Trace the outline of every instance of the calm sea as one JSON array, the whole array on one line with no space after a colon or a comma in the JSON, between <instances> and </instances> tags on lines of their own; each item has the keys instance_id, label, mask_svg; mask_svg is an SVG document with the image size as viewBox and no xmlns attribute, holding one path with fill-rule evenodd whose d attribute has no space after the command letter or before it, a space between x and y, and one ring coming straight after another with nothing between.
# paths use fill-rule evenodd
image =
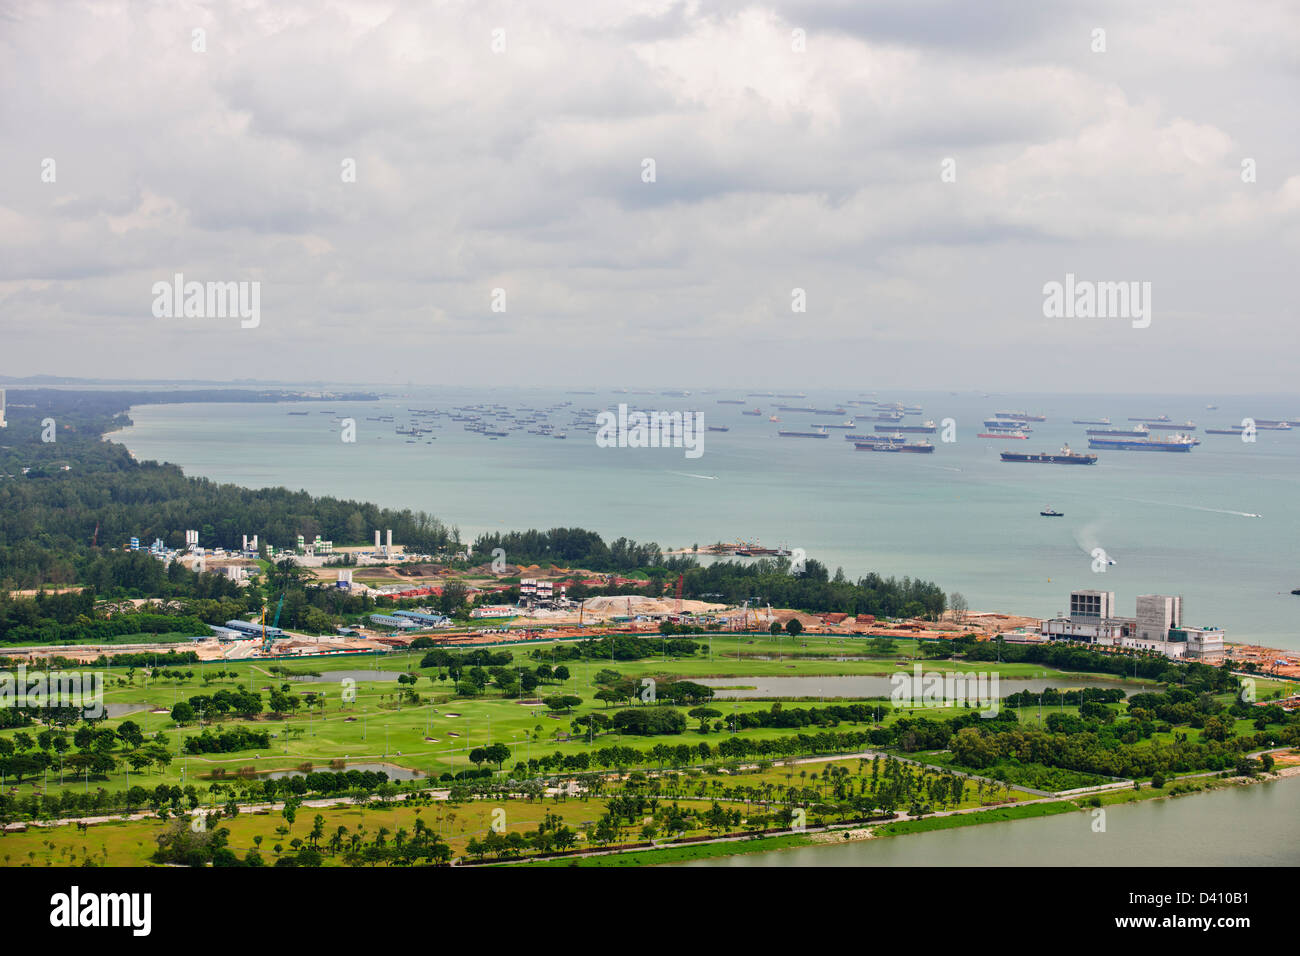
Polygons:
<instances>
[{"instance_id":1,"label":"calm sea","mask_svg":"<svg viewBox=\"0 0 1300 956\"><path fill-rule=\"evenodd\" d=\"M568 394L561 390L407 388L392 394L377 403L283 405L148 405L133 409L134 426L113 436L141 458L175 462L191 474L253 487L277 485L433 512L469 538L481 531L576 526L680 548L738 539L797 549L853 577L869 571L928 579L965 595L972 608L1047 616L1063 611L1071 588L1113 589L1125 614L1144 593L1182 593L1187 624L1223 627L1229 640L1257 641L1300 652L1300 606L1295 503L1300 484L1300 432L1259 431L1256 442L1204 434L1204 427L1241 423L1242 418L1300 418L1300 397L993 396L941 393L881 393L878 399L921 405L925 412L904 422L955 420L956 442L923 435L938 446L932 455L858 453L838 429L826 440L777 437L776 431L857 419L853 433L872 433L871 410L843 404L869 393L810 391L806 398L749 397L745 406L716 403L745 393L696 391L688 397L620 393ZM703 457L687 459L681 449L600 448L593 433L569 429L565 441L517 431L493 441L441 416L441 428L411 444L394 429L412 420L407 410L485 404L542 409L571 401L548 418L558 429L624 402L646 410L697 410L726 432L705 432ZM1103 451L1093 467L1003 463L1000 451L1088 450L1084 427L1071 419L1110 417L1116 427L1128 427L1130 415L1195 421L1203 444L1187 454ZM979 439L983 420L1001 409L1045 414L1028 441ZM847 409L844 417L775 410L777 404ZM357 419L357 442L343 443L335 416ZM1114 562L1096 573L1093 549L1102 547ZM1047 506L1066 513L1062 518L1039 517ZM762 416L742 416L742 408L761 408ZM366 420L392 414L392 424Z\"/></svg>"}]
</instances>

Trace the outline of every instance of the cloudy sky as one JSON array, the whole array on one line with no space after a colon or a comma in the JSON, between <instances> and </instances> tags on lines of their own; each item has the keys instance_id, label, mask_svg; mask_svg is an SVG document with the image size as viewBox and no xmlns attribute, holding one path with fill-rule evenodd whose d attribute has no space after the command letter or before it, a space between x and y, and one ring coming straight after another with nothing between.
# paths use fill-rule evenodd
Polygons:
<instances>
[{"instance_id":1,"label":"cloudy sky","mask_svg":"<svg viewBox=\"0 0 1300 956\"><path fill-rule=\"evenodd\" d=\"M717 2L269 2L0 3L0 374L473 383L893 387L1152 392L1293 391L1300 247L1300 8L1294 2L1022 2L957 0ZM1151 282L1151 325L1139 330L1126 318L1045 318L1043 286L1069 273L1086 280ZM260 325L244 330L237 318L155 317L153 285L179 273L189 282L260 282ZM793 289L803 289L807 311L792 311Z\"/></svg>"}]
</instances>

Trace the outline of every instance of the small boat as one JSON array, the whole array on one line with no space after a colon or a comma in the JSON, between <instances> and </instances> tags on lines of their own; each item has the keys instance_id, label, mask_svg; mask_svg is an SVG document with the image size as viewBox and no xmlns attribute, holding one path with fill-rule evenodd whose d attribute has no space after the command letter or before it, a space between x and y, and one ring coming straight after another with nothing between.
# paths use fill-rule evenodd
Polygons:
<instances>
[{"instance_id":1,"label":"small boat","mask_svg":"<svg viewBox=\"0 0 1300 956\"><path fill-rule=\"evenodd\" d=\"M1048 508L1039 512L1041 516L1052 517L1058 517L1063 516L1064 513L1051 508Z\"/></svg>"}]
</instances>

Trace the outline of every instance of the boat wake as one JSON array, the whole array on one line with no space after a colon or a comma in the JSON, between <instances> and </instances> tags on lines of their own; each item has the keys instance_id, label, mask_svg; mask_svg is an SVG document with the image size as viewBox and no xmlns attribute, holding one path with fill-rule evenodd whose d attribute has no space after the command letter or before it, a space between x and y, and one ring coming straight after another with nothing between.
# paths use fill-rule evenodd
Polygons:
<instances>
[{"instance_id":1,"label":"boat wake","mask_svg":"<svg viewBox=\"0 0 1300 956\"><path fill-rule=\"evenodd\" d=\"M683 477L687 477L706 480L718 480L718 476L714 475L705 475L689 473L684 473L672 472L671 474Z\"/></svg>"},{"instance_id":2,"label":"boat wake","mask_svg":"<svg viewBox=\"0 0 1300 956\"><path fill-rule=\"evenodd\" d=\"M1212 513L1224 514L1249 518L1263 518L1262 514L1225 509L1214 508L1171 502L1163 502L1129 498L1127 500L1142 503L1167 506Z\"/></svg>"},{"instance_id":3,"label":"boat wake","mask_svg":"<svg viewBox=\"0 0 1300 956\"><path fill-rule=\"evenodd\" d=\"M1115 566L1117 562L1099 543L1098 531L1100 522L1093 522L1073 532L1073 536L1077 545L1084 553L1097 560L1099 556L1104 556L1107 566Z\"/></svg>"}]
</instances>

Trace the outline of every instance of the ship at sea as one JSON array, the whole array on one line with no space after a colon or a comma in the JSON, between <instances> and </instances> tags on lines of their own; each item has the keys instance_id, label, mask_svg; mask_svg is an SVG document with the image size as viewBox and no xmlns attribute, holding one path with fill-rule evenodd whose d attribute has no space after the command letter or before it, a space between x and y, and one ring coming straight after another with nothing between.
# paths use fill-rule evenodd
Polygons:
<instances>
[{"instance_id":1,"label":"ship at sea","mask_svg":"<svg viewBox=\"0 0 1300 956\"><path fill-rule=\"evenodd\" d=\"M1184 434L1177 434L1166 438L1147 437L1143 438L1089 438L1089 447L1101 449L1173 452L1187 452L1200 442L1196 439Z\"/></svg>"},{"instance_id":2,"label":"ship at sea","mask_svg":"<svg viewBox=\"0 0 1300 956\"><path fill-rule=\"evenodd\" d=\"M743 415L752 416L761 416L762 412L761 409L756 408L749 410L743 410L742 413Z\"/></svg>"},{"instance_id":3,"label":"ship at sea","mask_svg":"<svg viewBox=\"0 0 1300 956\"><path fill-rule=\"evenodd\" d=\"M1108 426L1112 424L1111 420L1107 417L1097 419L1074 419L1071 424L1080 425L1097 425Z\"/></svg>"},{"instance_id":4,"label":"ship at sea","mask_svg":"<svg viewBox=\"0 0 1300 956\"><path fill-rule=\"evenodd\" d=\"M993 418L984 420L983 424L985 428L991 431L1017 431L1030 432L1033 430L1026 422L1014 420Z\"/></svg>"},{"instance_id":5,"label":"ship at sea","mask_svg":"<svg viewBox=\"0 0 1300 956\"><path fill-rule=\"evenodd\" d=\"M1188 432L1196 430L1197 427L1195 423L1189 420L1181 423L1169 422L1155 422L1149 423L1148 427L1152 429L1165 430L1169 430L1181 432Z\"/></svg>"},{"instance_id":6,"label":"ship at sea","mask_svg":"<svg viewBox=\"0 0 1300 956\"><path fill-rule=\"evenodd\" d=\"M1076 465L1094 465L1097 461L1099 456L1073 452L1067 444L1063 446L1060 452L1055 454L1047 453L1032 454L1028 453L1002 452L1000 457L1004 461L1015 462L1046 463Z\"/></svg>"},{"instance_id":7,"label":"ship at sea","mask_svg":"<svg viewBox=\"0 0 1300 956\"><path fill-rule=\"evenodd\" d=\"M793 431L779 430L778 435L782 437L800 437L825 439L829 437L829 433L825 431Z\"/></svg>"},{"instance_id":8,"label":"ship at sea","mask_svg":"<svg viewBox=\"0 0 1300 956\"><path fill-rule=\"evenodd\" d=\"M710 425L706 427L707 431L720 432L729 432L729 426L724 426Z\"/></svg>"},{"instance_id":9,"label":"ship at sea","mask_svg":"<svg viewBox=\"0 0 1300 956\"><path fill-rule=\"evenodd\" d=\"M1025 431L1019 430L995 430L990 432L980 433L977 437L985 439L1021 439L1026 440L1030 437Z\"/></svg>"},{"instance_id":10,"label":"ship at sea","mask_svg":"<svg viewBox=\"0 0 1300 956\"><path fill-rule=\"evenodd\" d=\"M1043 422L1047 421L1045 415L1037 415L1022 411L999 411L994 413L996 418L1006 420L1028 422L1026 421Z\"/></svg>"},{"instance_id":11,"label":"ship at sea","mask_svg":"<svg viewBox=\"0 0 1300 956\"><path fill-rule=\"evenodd\" d=\"M1254 419L1255 426L1259 430L1291 430L1293 426L1300 425L1300 420L1280 420Z\"/></svg>"},{"instance_id":12,"label":"ship at sea","mask_svg":"<svg viewBox=\"0 0 1300 956\"><path fill-rule=\"evenodd\" d=\"M1131 428L1091 428L1086 430L1087 436L1138 437L1149 437L1148 426L1139 424Z\"/></svg>"},{"instance_id":13,"label":"ship at sea","mask_svg":"<svg viewBox=\"0 0 1300 956\"><path fill-rule=\"evenodd\" d=\"M861 442L855 442L855 449L859 451L893 452L900 453L933 453L935 446L928 441L910 442L890 440L889 441Z\"/></svg>"},{"instance_id":14,"label":"ship at sea","mask_svg":"<svg viewBox=\"0 0 1300 956\"><path fill-rule=\"evenodd\" d=\"M1155 423L1169 422L1170 420L1167 415L1162 415L1153 418L1149 417L1130 417L1128 420L1132 422Z\"/></svg>"},{"instance_id":15,"label":"ship at sea","mask_svg":"<svg viewBox=\"0 0 1300 956\"><path fill-rule=\"evenodd\" d=\"M918 434L933 434L938 430L933 420L928 420L921 424L910 425L898 424L878 424L874 426L875 432L888 432Z\"/></svg>"}]
</instances>

